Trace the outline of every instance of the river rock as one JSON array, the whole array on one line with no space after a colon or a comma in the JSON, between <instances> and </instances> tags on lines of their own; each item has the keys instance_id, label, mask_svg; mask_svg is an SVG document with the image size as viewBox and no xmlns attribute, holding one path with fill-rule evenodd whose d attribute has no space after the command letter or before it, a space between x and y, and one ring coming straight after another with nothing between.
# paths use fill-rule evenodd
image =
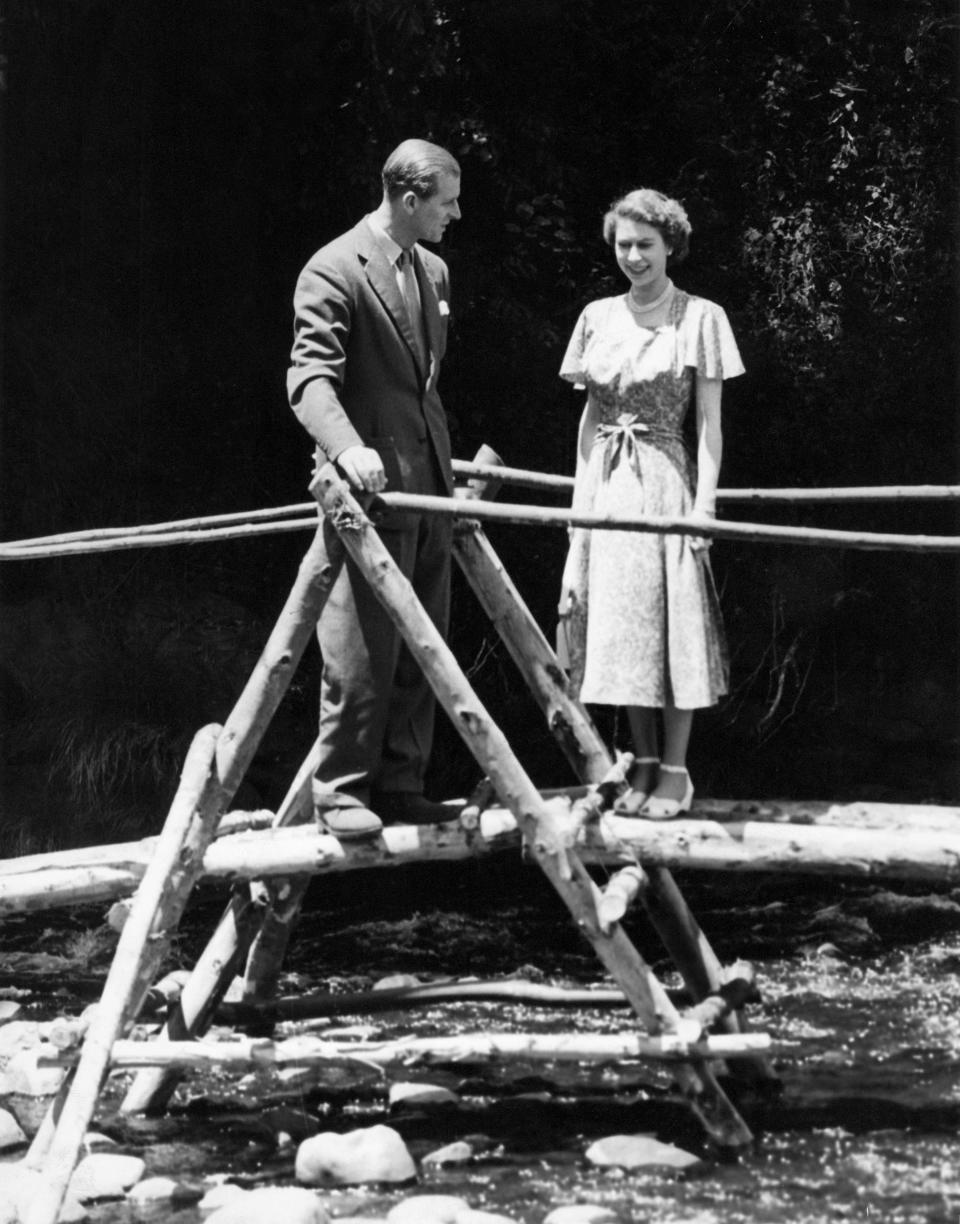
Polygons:
<instances>
[{"instance_id":1,"label":"river rock","mask_svg":"<svg viewBox=\"0 0 960 1224\"><path fill-rule=\"evenodd\" d=\"M468 1208L467 1210L460 1213L456 1216L455 1224L519 1224L514 1218L505 1216L501 1214Z\"/></svg>"},{"instance_id":2,"label":"river rock","mask_svg":"<svg viewBox=\"0 0 960 1224\"><path fill-rule=\"evenodd\" d=\"M129 918L133 904L133 898L121 898L112 904L107 912L105 921L107 926L116 933L120 933Z\"/></svg>"},{"instance_id":3,"label":"river rock","mask_svg":"<svg viewBox=\"0 0 960 1224\"><path fill-rule=\"evenodd\" d=\"M97 1151L107 1151L117 1148L117 1142L103 1133L92 1131L87 1131L84 1136L82 1143L84 1154L90 1154Z\"/></svg>"},{"instance_id":4,"label":"river rock","mask_svg":"<svg viewBox=\"0 0 960 1224\"><path fill-rule=\"evenodd\" d=\"M0 1026L0 1063L6 1061L17 1051L34 1047L41 1041L41 1032L39 1023L31 1021L20 1021L12 1020Z\"/></svg>"},{"instance_id":5,"label":"river rock","mask_svg":"<svg viewBox=\"0 0 960 1224\"><path fill-rule=\"evenodd\" d=\"M26 1142L26 1137L16 1119L6 1110L0 1108L0 1151L12 1148Z\"/></svg>"},{"instance_id":6,"label":"river rock","mask_svg":"<svg viewBox=\"0 0 960 1224\"><path fill-rule=\"evenodd\" d=\"M555 1209L544 1219L543 1224L617 1224L619 1216L610 1209L603 1206L591 1204L575 1204L562 1206Z\"/></svg>"},{"instance_id":7,"label":"river rock","mask_svg":"<svg viewBox=\"0 0 960 1224\"><path fill-rule=\"evenodd\" d=\"M165 1176L155 1176L140 1181L131 1187L126 1196L129 1203L146 1204L158 1202L200 1198L199 1194L191 1190L176 1180Z\"/></svg>"},{"instance_id":8,"label":"river rock","mask_svg":"<svg viewBox=\"0 0 960 1224\"><path fill-rule=\"evenodd\" d=\"M41 1067L37 1065L40 1055L58 1054L56 1050L44 1042L26 1049L19 1049L9 1058L5 1070L0 1076L0 1093L33 1097L44 1097L56 1094L66 1074L66 1069L57 1067Z\"/></svg>"},{"instance_id":9,"label":"river rock","mask_svg":"<svg viewBox=\"0 0 960 1224\"><path fill-rule=\"evenodd\" d=\"M403 1200L390 1210L387 1216L387 1224L456 1224L463 1213L469 1210L469 1205L464 1199L449 1195L417 1195Z\"/></svg>"},{"instance_id":10,"label":"river rock","mask_svg":"<svg viewBox=\"0 0 960 1224\"><path fill-rule=\"evenodd\" d=\"M319 1198L309 1190L295 1187L264 1187L249 1191L242 1191L228 1200L224 1205L206 1218L206 1224L265 1224L270 1221L281 1221L285 1224L330 1224L330 1216Z\"/></svg>"},{"instance_id":11,"label":"river rock","mask_svg":"<svg viewBox=\"0 0 960 1224\"><path fill-rule=\"evenodd\" d=\"M455 1093L439 1085L429 1083L399 1082L391 1085L389 1091L389 1104L392 1109L401 1106L418 1106L457 1105L460 1101Z\"/></svg>"},{"instance_id":12,"label":"river rock","mask_svg":"<svg viewBox=\"0 0 960 1224\"><path fill-rule=\"evenodd\" d=\"M418 978L410 974L399 973L399 974L390 975L380 979L373 984L373 990L388 990L417 987L421 984Z\"/></svg>"},{"instance_id":13,"label":"river rock","mask_svg":"<svg viewBox=\"0 0 960 1224\"><path fill-rule=\"evenodd\" d=\"M304 1140L298 1148L295 1164L295 1174L298 1181L308 1185L334 1184L345 1185L366 1182L404 1182L416 1177L416 1166L401 1136L392 1128L382 1125L361 1128L348 1133L324 1132Z\"/></svg>"},{"instance_id":14,"label":"river rock","mask_svg":"<svg viewBox=\"0 0 960 1224\"><path fill-rule=\"evenodd\" d=\"M13 999L0 999L0 1024L11 1021L22 1009L22 1005Z\"/></svg>"},{"instance_id":15,"label":"river rock","mask_svg":"<svg viewBox=\"0 0 960 1224\"><path fill-rule=\"evenodd\" d=\"M464 1141L456 1141L426 1154L422 1159L421 1163L423 1167L465 1164L473 1158L474 1150L470 1144Z\"/></svg>"},{"instance_id":16,"label":"river rock","mask_svg":"<svg viewBox=\"0 0 960 1224\"><path fill-rule=\"evenodd\" d=\"M663 1143L646 1135L611 1135L596 1141L586 1150L586 1157L592 1164L600 1166L615 1166L627 1169L657 1167L686 1170L702 1163L699 1158L673 1145Z\"/></svg>"},{"instance_id":17,"label":"river rock","mask_svg":"<svg viewBox=\"0 0 960 1224\"><path fill-rule=\"evenodd\" d=\"M93 1153L81 1160L74 1171L70 1184L70 1192L83 1202L124 1197L127 1191L142 1178L146 1164L140 1157L111 1153Z\"/></svg>"},{"instance_id":18,"label":"river rock","mask_svg":"<svg viewBox=\"0 0 960 1224\"><path fill-rule=\"evenodd\" d=\"M202 1213L210 1213L218 1210L239 1196L249 1193L244 1188L238 1185L224 1181L210 1187L203 1196L197 1206Z\"/></svg>"}]
</instances>

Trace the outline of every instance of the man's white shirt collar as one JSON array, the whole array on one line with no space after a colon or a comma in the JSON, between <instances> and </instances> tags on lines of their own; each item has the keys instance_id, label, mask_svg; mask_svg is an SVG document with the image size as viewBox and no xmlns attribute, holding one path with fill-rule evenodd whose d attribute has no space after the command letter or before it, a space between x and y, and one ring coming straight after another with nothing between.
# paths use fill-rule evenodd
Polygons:
<instances>
[{"instance_id":1,"label":"man's white shirt collar","mask_svg":"<svg viewBox=\"0 0 960 1224\"><path fill-rule=\"evenodd\" d=\"M396 268L403 249L386 231L375 219L372 213L366 218L378 241L383 247L391 265Z\"/></svg>"}]
</instances>

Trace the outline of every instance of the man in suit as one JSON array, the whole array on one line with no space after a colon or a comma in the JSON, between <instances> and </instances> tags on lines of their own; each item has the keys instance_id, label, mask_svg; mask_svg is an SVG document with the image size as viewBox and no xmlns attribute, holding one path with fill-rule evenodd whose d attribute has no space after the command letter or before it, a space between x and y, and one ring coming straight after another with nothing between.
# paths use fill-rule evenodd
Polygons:
<instances>
[{"instance_id":1,"label":"man in suit","mask_svg":"<svg viewBox=\"0 0 960 1224\"><path fill-rule=\"evenodd\" d=\"M295 336L287 382L291 408L317 444L317 464L331 460L355 490L374 493L384 490L451 496L453 487L449 435L437 385L449 318L449 284L446 263L419 243L440 241L449 221L459 219L460 170L448 151L422 140L407 140L390 154L382 170L383 195L379 208L313 255L300 275L294 296ZM375 834L382 822L422 823L450 818L448 809L423 797L423 779L432 744L435 705L432 691L376 596L348 557L321 616L318 629L321 652L320 761L313 787L317 818L341 837ZM449 609L451 522L437 515L391 515L380 530L383 541L440 631L446 633Z\"/></svg>"}]
</instances>

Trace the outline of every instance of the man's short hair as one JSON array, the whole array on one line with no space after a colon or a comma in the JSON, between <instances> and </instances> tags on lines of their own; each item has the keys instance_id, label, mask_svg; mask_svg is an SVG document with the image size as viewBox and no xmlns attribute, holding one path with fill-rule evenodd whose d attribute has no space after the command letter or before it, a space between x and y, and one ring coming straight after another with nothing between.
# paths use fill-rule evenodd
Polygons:
<instances>
[{"instance_id":1,"label":"man's short hair","mask_svg":"<svg viewBox=\"0 0 960 1224\"><path fill-rule=\"evenodd\" d=\"M436 192L440 175L447 174L459 177L461 169L455 158L445 149L429 142L417 139L410 139L403 142L388 156L382 171L383 188L388 199L395 199L411 189L419 198L427 198Z\"/></svg>"}]
</instances>

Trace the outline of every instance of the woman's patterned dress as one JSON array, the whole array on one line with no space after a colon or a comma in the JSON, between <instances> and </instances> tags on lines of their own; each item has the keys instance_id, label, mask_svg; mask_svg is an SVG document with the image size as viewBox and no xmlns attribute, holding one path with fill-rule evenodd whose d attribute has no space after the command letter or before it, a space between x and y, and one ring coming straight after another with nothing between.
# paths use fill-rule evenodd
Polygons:
<instances>
[{"instance_id":1,"label":"woman's patterned dress","mask_svg":"<svg viewBox=\"0 0 960 1224\"><path fill-rule=\"evenodd\" d=\"M598 412L599 425L592 450L575 489L574 506L580 511L622 516L686 516L693 508L695 473L680 433L693 397L695 375L720 380L741 374L744 368L725 312L713 303L675 289L664 325L648 329L630 309L625 295L597 300L584 309L573 333L559 373L563 378L585 387ZM577 571L574 603L567 628L572 682L585 702L630 706L697 708L713 705L727 689L728 665L723 627L707 550L692 548L687 536L576 529L570 538Z\"/></svg>"}]
</instances>

